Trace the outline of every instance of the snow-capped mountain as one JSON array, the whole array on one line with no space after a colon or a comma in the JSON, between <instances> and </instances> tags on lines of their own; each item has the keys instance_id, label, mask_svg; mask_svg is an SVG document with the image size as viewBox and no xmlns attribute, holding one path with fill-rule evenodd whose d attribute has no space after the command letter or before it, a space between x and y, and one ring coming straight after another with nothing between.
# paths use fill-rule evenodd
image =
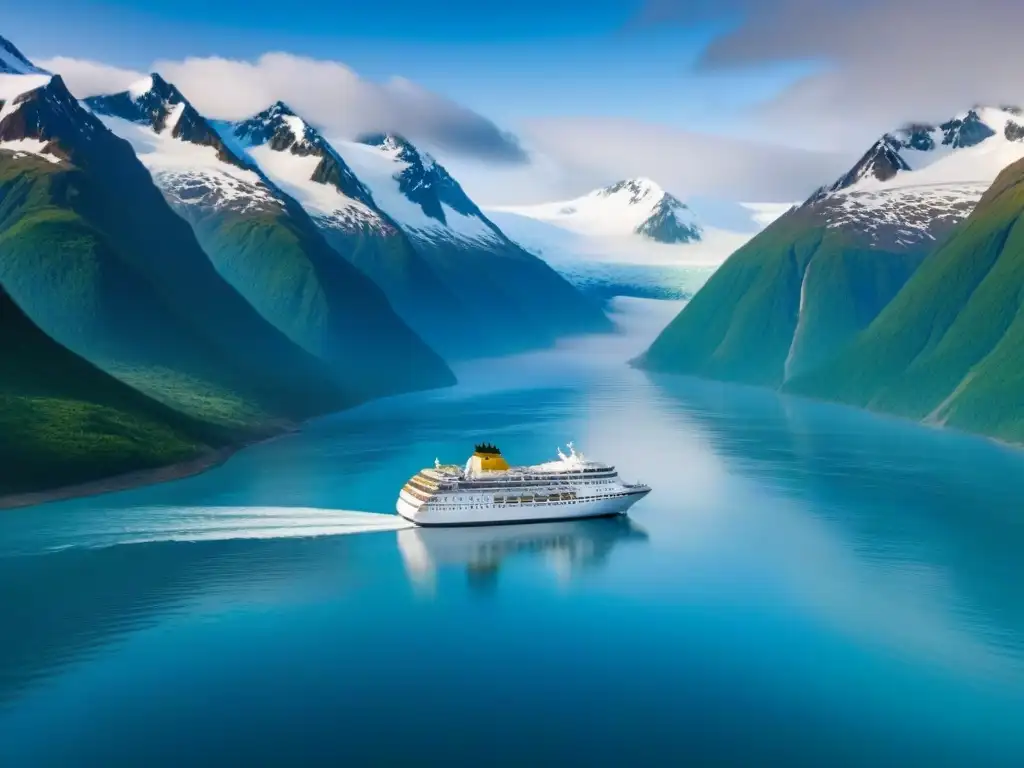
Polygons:
<instances>
[{"instance_id":1,"label":"snow-capped mountain","mask_svg":"<svg viewBox=\"0 0 1024 768\"><path fill-rule=\"evenodd\" d=\"M621 181L572 200L525 206L489 207L488 214L514 241L543 258L579 286L603 296L620 295L675 299L689 298L718 265L782 210L779 206L735 205L731 220L746 219L744 231L702 224L695 211L649 179L639 178Z\"/></svg>"},{"instance_id":2,"label":"snow-capped mountain","mask_svg":"<svg viewBox=\"0 0 1024 768\"><path fill-rule=\"evenodd\" d=\"M1024 121L1018 109L1011 107L976 107L938 125L913 124L882 136L849 171L832 184L819 189L804 205L816 208L829 227L857 229L867 236L872 246L910 248L928 245L943 235L971 212L984 192L1003 168L1024 156Z\"/></svg>"},{"instance_id":3,"label":"snow-capped mountain","mask_svg":"<svg viewBox=\"0 0 1024 768\"><path fill-rule=\"evenodd\" d=\"M220 274L267 320L297 344L324 361L340 374L356 400L367 390L384 391L396 374L385 369L395 361L380 353L386 345L419 357L427 369L443 369L443 364L400 319L373 281L334 252L304 208L272 179L234 142L226 141L210 121L203 117L177 88L154 73L121 93L87 99L87 105L111 131L128 141L175 212L186 220ZM304 153L298 159L313 159L317 148L302 136L286 143L286 148ZM375 317L376 338L368 338L361 328ZM360 360L359 370L353 368L353 360Z\"/></svg>"},{"instance_id":4,"label":"snow-capped mountain","mask_svg":"<svg viewBox=\"0 0 1024 768\"><path fill-rule=\"evenodd\" d=\"M280 209L286 205L280 195L262 179L258 171L229 148L207 120L199 114L175 86L166 82L160 75L154 74L133 84L127 91L88 98L85 103L111 131L128 141L165 195L178 205L218 209L224 207L241 212Z\"/></svg>"},{"instance_id":5,"label":"snow-capped mountain","mask_svg":"<svg viewBox=\"0 0 1024 768\"><path fill-rule=\"evenodd\" d=\"M703 230L690 208L649 179L636 178L620 181L573 200L532 206L506 207L494 209L548 222L585 235L622 237L636 235L658 243L672 244L696 242L702 240Z\"/></svg>"}]
</instances>

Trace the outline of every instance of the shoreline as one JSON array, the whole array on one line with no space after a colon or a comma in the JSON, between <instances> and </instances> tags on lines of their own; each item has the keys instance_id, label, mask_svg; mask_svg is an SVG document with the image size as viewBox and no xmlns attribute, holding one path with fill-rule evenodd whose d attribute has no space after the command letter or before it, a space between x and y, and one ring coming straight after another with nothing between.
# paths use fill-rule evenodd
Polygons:
<instances>
[{"instance_id":1,"label":"shoreline","mask_svg":"<svg viewBox=\"0 0 1024 768\"><path fill-rule=\"evenodd\" d=\"M238 452L246 448L271 441L298 431L297 427L271 435L208 451L192 459L159 467L126 473L77 484L33 492L0 496L0 510L24 508L55 502L101 495L150 486L196 476L222 465Z\"/></svg>"},{"instance_id":2,"label":"shoreline","mask_svg":"<svg viewBox=\"0 0 1024 768\"><path fill-rule=\"evenodd\" d=\"M331 415L331 412L314 416L300 423L288 423L271 433L217 449L212 449L192 459L158 467L121 474L82 483L38 491L16 494L0 495L0 511L36 506L79 498L84 498L140 488L183 479L201 474L222 465L238 452L250 447L270 442L301 431L304 425L311 421ZM350 410L368 402L409 393L399 393L354 404L335 413ZM443 389L453 385L445 385L428 389Z\"/></svg>"}]
</instances>

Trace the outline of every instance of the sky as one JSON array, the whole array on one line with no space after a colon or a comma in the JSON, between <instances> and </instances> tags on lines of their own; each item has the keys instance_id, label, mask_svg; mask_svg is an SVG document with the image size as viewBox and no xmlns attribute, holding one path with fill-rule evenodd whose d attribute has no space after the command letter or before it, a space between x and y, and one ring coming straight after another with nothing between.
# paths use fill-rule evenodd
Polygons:
<instances>
[{"instance_id":1,"label":"sky","mask_svg":"<svg viewBox=\"0 0 1024 768\"><path fill-rule=\"evenodd\" d=\"M682 197L794 201L843 172L881 132L909 120L941 120L982 99L1011 99L1017 93L1012 54L998 45L1024 22L1024 4L976 0L967 7L959 0L674 0L522 0L509 4L391 0L385 4L336 0L214 0L48 0L44 8L21 2L4 10L0 32L40 64L61 73L78 96L123 88L137 75L157 68L210 117L241 117L280 97L329 134L343 139L363 130L400 130L438 155L482 204L512 204L570 197L626 176L649 176Z\"/></svg>"}]
</instances>

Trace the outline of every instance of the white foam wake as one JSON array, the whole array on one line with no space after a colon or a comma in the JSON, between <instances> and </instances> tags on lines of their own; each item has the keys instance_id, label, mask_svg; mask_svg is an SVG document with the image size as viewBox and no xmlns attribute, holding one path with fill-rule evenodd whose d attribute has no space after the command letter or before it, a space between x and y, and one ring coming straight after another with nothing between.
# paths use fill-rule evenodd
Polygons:
<instances>
[{"instance_id":1,"label":"white foam wake","mask_svg":"<svg viewBox=\"0 0 1024 768\"><path fill-rule=\"evenodd\" d=\"M399 530L412 525L396 515L350 510L308 507L241 506L152 506L125 508L98 512L88 525L78 529L69 539L54 544L50 549L64 549L70 547L98 547L166 541L193 542L238 539L261 539L328 536Z\"/></svg>"}]
</instances>

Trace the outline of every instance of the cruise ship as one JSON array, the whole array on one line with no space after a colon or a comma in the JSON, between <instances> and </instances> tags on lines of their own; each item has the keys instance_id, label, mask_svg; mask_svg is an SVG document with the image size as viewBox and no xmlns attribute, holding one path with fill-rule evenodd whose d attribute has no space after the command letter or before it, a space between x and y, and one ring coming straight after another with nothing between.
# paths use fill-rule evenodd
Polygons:
<instances>
[{"instance_id":1,"label":"cruise ship","mask_svg":"<svg viewBox=\"0 0 1024 768\"><path fill-rule=\"evenodd\" d=\"M406 483L400 492L396 507L398 514L418 526L458 526L519 523L601 517L625 514L631 506L650 492L650 487L640 483L624 483L613 466L588 460L569 443L567 454L558 448L558 460L530 466L510 466L497 447L490 444L476 445L474 452L464 466L443 464L435 458L434 467L421 470Z\"/></svg>"}]
</instances>

